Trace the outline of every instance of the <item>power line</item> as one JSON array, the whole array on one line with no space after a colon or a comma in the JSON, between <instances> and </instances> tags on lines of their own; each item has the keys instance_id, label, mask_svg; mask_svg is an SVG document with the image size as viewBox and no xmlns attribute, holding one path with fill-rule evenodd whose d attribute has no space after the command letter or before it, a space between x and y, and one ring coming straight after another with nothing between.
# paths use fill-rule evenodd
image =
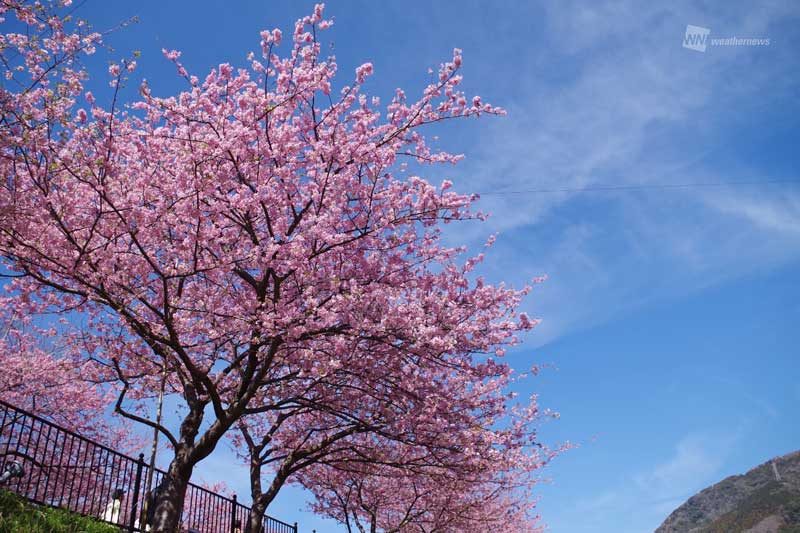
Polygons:
<instances>
[{"instance_id":1,"label":"power line","mask_svg":"<svg viewBox=\"0 0 800 533\"><path fill-rule=\"evenodd\" d=\"M583 188L530 189L482 192L478 194L482 196L497 195L532 194L553 193L571 193L617 191L646 190L719 187L754 185L777 184L800 184L800 180L796 179L790 180L772 180L750 181L725 182L688 183L666 184L654 184L632 185L587 187Z\"/></svg>"}]
</instances>

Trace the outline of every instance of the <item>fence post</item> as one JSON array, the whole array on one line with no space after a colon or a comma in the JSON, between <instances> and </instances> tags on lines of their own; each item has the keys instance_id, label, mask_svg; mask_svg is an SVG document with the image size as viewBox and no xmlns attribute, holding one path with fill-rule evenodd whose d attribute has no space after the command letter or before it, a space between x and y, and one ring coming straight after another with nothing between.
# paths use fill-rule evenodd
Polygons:
<instances>
[{"instance_id":1,"label":"fence post","mask_svg":"<svg viewBox=\"0 0 800 533\"><path fill-rule=\"evenodd\" d=\"M293 529L294 533L298 533L298 525L296 521L293 526Z\"/></svg>"},{"instance_id":2,"label":"fence post","mask_svg":"<svg viewBox=\"0 0 800 533\"><path fill-rule=\"evenodd\" d=\"M141 482L144 463L144 454L140 452L137 464L137 468L134 486L133 498L129 523L129 532L132 533L136 530L136 521L138 500L141 487Z\"/></svg>"},{"instance_id":3,"label":"fence post","mask_svg":"<svg viewBox=\"0 0 800 533\"><path fill-rule=\"evenodd\" d=\"M234 493L232 497L232 503L230 519L230 533L236 533L235 528L236 515L237 505L237 495Z\"/></svg>"}]
</instances>

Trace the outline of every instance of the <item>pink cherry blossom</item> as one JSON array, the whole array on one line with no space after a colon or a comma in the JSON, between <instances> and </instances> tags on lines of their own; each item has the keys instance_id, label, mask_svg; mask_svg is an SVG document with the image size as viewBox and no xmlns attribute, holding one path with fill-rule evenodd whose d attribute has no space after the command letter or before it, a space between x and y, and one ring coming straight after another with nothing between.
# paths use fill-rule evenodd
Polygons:
<instances>
[{"instance_id":1,"label":"pink cherry blossom","mask_svg":"<svg viewBox=\"0 0 800 533\"><path fill-rule=\"evenodd\" d=\"M248 69L222 64L203 77L188 74L177 51L162 51L189 85L177 94L156 97L143 82L137 100L125 103L115 84L101 107L83 85L88 75L79 61L101 38L57 16L42 18L36 5L16 0L3 3L0 12L31 28L24 34L4 28L3 66L17 82L2 93L0 219L0 261L7 276L5 311L34 329L32 341L59 339L59 361L116 394L115 413L160 431L173 451L162 493L155 505L158 531L175 531L192 471L228 434L254 469L254 504L266 506L285 483L305 483L317 490L327 514L325 481L367 456L370 462L350 482L364 486L370 509L390 515L417 507L409 497L415 488L449 487L444 494L468 491L451 505L434 495L423 500L425 523L434 523L491 496L493 509L530 512L519 494L531 488L536 472L554 456L538 442L535 425L542 416L535 402L511 403L506 390L516 382L510 367L494 358L519 342L518 333L536 324L517 310L530 287L492 286L474 274L483 260L441 239L442 224L483 218L470 207L475 196L456 192L448 181L436 188L438 164L456 164L463 156L430 147L423 132L435 123L504 112L475 98L471 107L461 86L459 49L414 99L399 89L385 107L365 92L364 82L375 70L370 62L357 68L355 80L333 93L336 59L322 56L323 5L297 23L286 55L277 55L281 31L262 32L263 64L248 59ZM155 423L139 406L158 392L164 368L167 392L183 407L178 430ZM405 481L396 507L386 508L386 487L374 481L391 460ZM425 475L413 476L414 459L431 458ZM418 175L399 175L408 160L416 162ZM81 96L93 106L88 113L76 107ZM496 497L489 487L508 480ZM42 34L41 42L28 39L27 34ZM118 64L108 71L119 77Z\"/></svg>"}]
</instances>

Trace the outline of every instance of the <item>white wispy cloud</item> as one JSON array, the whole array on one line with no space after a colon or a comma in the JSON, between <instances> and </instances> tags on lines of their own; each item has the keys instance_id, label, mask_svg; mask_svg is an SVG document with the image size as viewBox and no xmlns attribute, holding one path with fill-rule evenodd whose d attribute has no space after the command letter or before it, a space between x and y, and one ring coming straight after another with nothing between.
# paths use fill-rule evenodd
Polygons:
<instances>
[{"instance_id":1,"label":"white wispy cloud","mask_svg":"<svg viewBox=\"0 0 800 533\"><path fill-rule=\"evenodd\" d=\"M757 117L759 111L780 105L797 80L784 76L788 65L797 64L792 52L781 46L775 28L788 17L799 17L796 7L774 2L755 9L742 5L723 11L685 5L662 7L629 2L583 5L558 4L543 10L545 52L519 58L522 75L512 80L521 87L506 119L491 121L461 172L460 189L487 192L679 183L710 183L775 179L758 164L747 168L719 164L736 138L726 134L725 125L732 113L741 112ZM551 276L530 304L545 320L534 342L541 344L578 325L587 326L666 295L671 297L800 257L800 195L796 186L683 189L647 192L484 195L479 207L494 214L487 224L459 228L458 238L480 243L488 232L500 232L499 244L487 266L496 278L509 279L508 266L513 264L516 282L545 272ZM709 49L705 54L683 49L680 42L687 23L708 25L716 36L771 36L773 47L756 51L743 47ZM554 79L545 75L556 68L563 73Z\"/></svg>"},{"instance_id":2,"label":"white wispy cloud","mask_svg":"<svg viewBox=\"0 0 800 533\"><path fill-rule=\"evenodd\" d=\"M742 430L707 430L686 434L675 443L671 454L646 469L626 473L619 484L610 487L601 493L576 502L577 515L585 518L583 522L574 521L573 525L579 528L585 525L587 531L614 531L618 533L637 533L654 530L671 512L702 488L720 480L725 462L741 440Z\"/></svg>"},{"instance_id":3,"label":"white wispy cloud","mask_svg":"<svg viewBox=\"0 0 800 533\"><path fill-rule=\"evenodd\" d=\"M673 455L663 462L656 465L649 471L634 476L634 481L644 495L652 502L658 502L664 500L680 499L692 493L714 479L714 475L720 470L739 437L735 432L706 431L686 435L675 445Z\"/></svg>"}]
</instances>

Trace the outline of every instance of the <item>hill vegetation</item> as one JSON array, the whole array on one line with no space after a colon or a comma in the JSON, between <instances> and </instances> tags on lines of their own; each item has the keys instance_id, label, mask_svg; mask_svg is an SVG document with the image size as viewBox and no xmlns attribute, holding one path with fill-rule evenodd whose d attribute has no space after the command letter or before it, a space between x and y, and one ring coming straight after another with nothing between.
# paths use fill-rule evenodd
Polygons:
<instances>
[{"instance_id":1,"label":"hill vegetation","mask_svg":"<svg viewBox=\"0 0 800 533\"><path fill-rule=\"evenodd\" d=\"M762 464L743 475L731 476L693 496L673 512L658 529L655 533L729 533L736 532L759 533L800 533L800 450Z\"/></svg>"}]
</instances>

